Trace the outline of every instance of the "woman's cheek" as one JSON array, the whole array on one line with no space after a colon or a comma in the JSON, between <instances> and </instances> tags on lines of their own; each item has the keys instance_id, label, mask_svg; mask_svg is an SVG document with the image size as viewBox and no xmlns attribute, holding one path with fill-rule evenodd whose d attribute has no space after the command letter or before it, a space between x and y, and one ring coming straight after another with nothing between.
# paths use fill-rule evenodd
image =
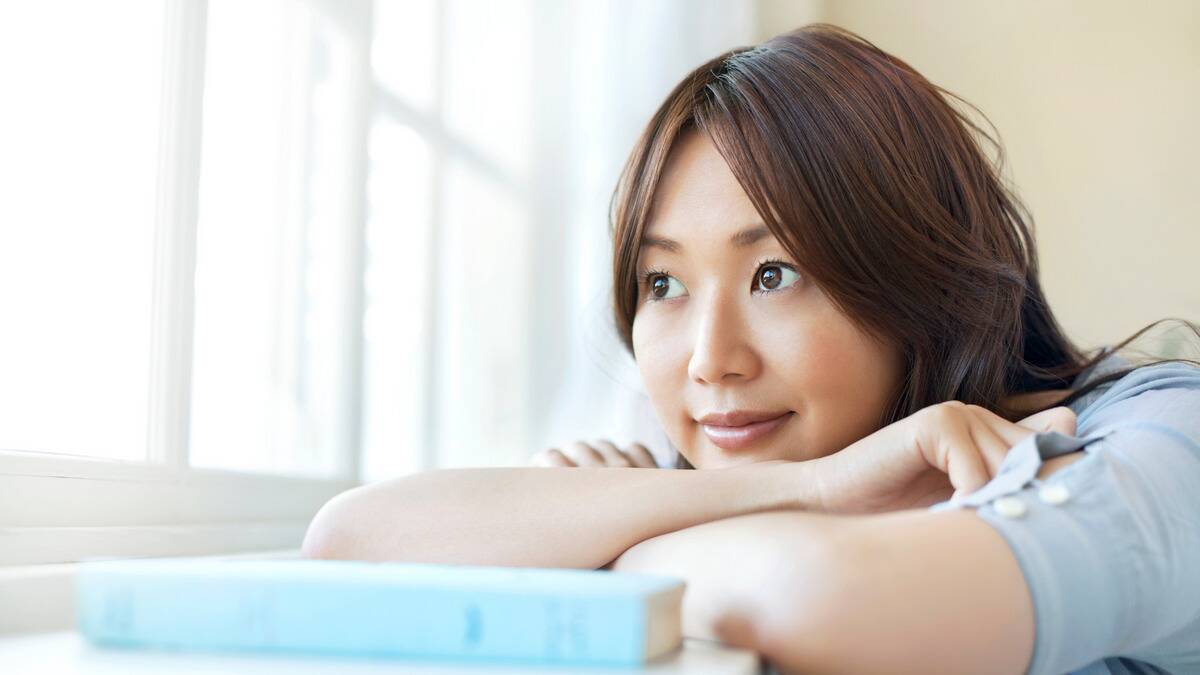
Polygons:
<instances>
[{"instance_id":1,"label":"woman's cheek","mask_svg":"<svg viewBox=\"0 0 1200 675\"><path fill-rule=\"evenodd\" d=\"M774 356L771 365L791 397L789 401L800 412L807 457L821 456L837 451L873 429L869 428L879 416L880 398L875 391L884 385L881 351L843 316L828 306L819 306L816 310L797 315L805 320L784 322L767 351ZM778 335L787 335L786 343L779 340Z\"/></svg>"},{"instance_id":2,"label":"woman's cheek","mask_svg":"<svg viewBox=\"0 0 1200 675\"><path fill-rule=\"evenodd\" d=\"M686 362L680 367L678 363L680 346L677 342L680 338L678 331L672 330L669 319L659 316L654 316L652 311L637 314L633 325L632 338L636 360L646 391L664 426L672 425L682 410L682 405L678 399L684 390L682 376L686 377Z\"/></svg>"},{"instance_id":3,"label":"woman's cheek","mask_svg":"<svg viewBox=\"0 0 1200 675\"><path fill-rule=\"evenodd\" d=\"M653 312L642 310L635 318L632 329L632 340L636 361L642 374L647 389L652 392L660 388L655 386L665 377L670 368L669 364L671 347L670 342L672 334L661 317L653 316Z\"/></svg>"}]
</instances>

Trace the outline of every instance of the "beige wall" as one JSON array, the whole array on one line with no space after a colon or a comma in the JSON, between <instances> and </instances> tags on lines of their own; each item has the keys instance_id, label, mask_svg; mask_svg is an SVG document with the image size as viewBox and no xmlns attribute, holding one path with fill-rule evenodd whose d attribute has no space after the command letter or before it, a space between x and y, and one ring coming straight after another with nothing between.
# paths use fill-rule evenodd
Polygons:
<instances>
[{"instance_id":1,"label":"beige wall","mask_svg":"<svg viewBox=\"0 0 1200 675\"><path fill-rule=\"evenodd\" d=\"M851 29L907 62L935 82L978 106L995 123L1008 154L1008 174L1034 217L1046 290L1053 308L1072 337L1087 347L1116 342L1153 320L1171 315L1200 320L1200 2L1043 2L834 0L830 2L759 0L760 39L818 19Z\"/></svg>"}]
</instances>

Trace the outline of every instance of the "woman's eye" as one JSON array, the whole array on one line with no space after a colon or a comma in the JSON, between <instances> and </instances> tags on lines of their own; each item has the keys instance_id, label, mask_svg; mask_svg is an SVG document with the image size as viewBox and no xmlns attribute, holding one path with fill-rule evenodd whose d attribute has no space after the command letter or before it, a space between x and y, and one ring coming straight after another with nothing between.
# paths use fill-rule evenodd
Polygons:
<instances>
[{"instance_id":1,"label":"woman's eye","mask_svg":"<svg viewBox=\"0 0 1200 675\"><path fill-rule=\"evenodd\" d=\"M780 290L793 284L800 279L798 273L790 267L782 264L767 264L760 267L755 277L755 285L763 290L770 291Z\"/></svg>"},{"instance_id":2,"label":"woman's eye","mask_svg":"<svg viewBox=\"0 0 1200 675\"><path fill-rule=\"evenodd\" d=\"M681 282L673 277L662 274L658 274L650 277L649 284L649 290L652 297L656 300L662 300L677 297L685 290Z\"/></svg>"}]
</instances>

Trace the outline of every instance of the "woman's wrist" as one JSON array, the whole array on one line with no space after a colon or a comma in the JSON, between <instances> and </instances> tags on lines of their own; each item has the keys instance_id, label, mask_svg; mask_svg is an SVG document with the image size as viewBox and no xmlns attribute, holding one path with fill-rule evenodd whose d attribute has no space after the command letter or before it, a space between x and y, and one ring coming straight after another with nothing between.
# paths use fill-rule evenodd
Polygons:
<instances>
[{"instance_id":1,"label":"woman's wrist","mask_svg":"<svg viewBox=\"0 0 1200 675\"><path fill-rule=\"evenodd\" d=\"M771 460L718 470L736 473L740 491L747 506L747 513L775 510L797 510L815 512L824 511L820 474L819 460L794 461L788 460Z\"/></svg>"}]
</instances>

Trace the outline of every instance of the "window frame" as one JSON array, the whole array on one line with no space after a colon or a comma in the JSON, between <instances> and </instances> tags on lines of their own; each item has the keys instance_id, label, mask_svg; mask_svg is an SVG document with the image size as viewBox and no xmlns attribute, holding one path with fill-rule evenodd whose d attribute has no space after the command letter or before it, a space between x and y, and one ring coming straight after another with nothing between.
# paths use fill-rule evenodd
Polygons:
<instances>
[{"instance_id":1,"label":"window frame","mask_svg":"<svg viewBox=\"0 0 1200 675\"><path fill-rule=\"evenodd\" d=\"M150 384L145 461L121 461L52 452L0 450L0 567L67 563L96 558L210 554L299 547L307 524L323 504L338 493L358 485L361 399L355 389L361 378L359 345L342 352L351 373L338 413L343 424L339 475L326 478L193 468L188 465L195 266L208 0L166 0L155 226ZM347 272L360 278L347 286L359 296L347 299L348 311L362 313L361 284L367 126L370 98L370 1L309 0L313 10L335 16L352 46L353 79L347 128L347 175L341 189L343 214L350 221ZM361 325L350 333L361 341Z\"/></svg>"},{"instance_id":2,"label":"window frame","mask_svg":"<svg viewBox=\"0 0 1200 675\"><path fill-rule=\"evenodd\" d=\"M81 458L36 456L44 453L2 453L0 459L0 566L72 562L98 557L196 554L298 546L311 517L330 498L359 484L355 481L174 467Z\"/></svg>"}]
</instances>

